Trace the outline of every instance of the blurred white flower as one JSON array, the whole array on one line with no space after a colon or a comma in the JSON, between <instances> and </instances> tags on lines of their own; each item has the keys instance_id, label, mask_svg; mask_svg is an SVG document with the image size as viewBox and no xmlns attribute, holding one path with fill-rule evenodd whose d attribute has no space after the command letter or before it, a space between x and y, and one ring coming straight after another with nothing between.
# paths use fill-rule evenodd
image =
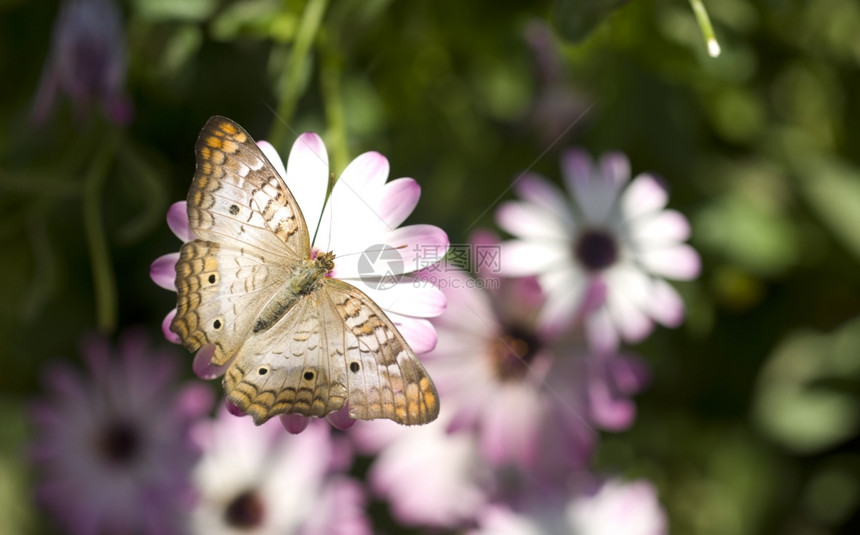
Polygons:
<instances>
[{"instance_id":1,"label":"blurred white flower","mask_svg":"<svg viewBox=\"0 0 860 535\"><path fill-rule=\"evenodd\" d=\"M652 175L640 174L630 182L630 165L626 157L618 152L604 155L596 167L585 152L571 149L563 157L563 176L573 202L566 202L564 193L538 175L525 175L514 186L522 200L504 203L496 213L497 224L517 238L502 244L501 273L509 277L536 275L547 296L547 302L541 314L541 323L552 329L569 329L578 319L583 321L592 347L599 351L611 351L618 347L620 338L630 342L640 341L652 331L654 321L669 326L678 326L684 317L683 302L675 289L663 279L692 279L699 274L700 262L697 252L684 242L689 237L690 229L686 218L677 211L664 209L669 198L665 188Z\"/></svg>"},{"instance_id":2,"label":"blurred white flower","mask_svg":"<svg viewBox=\"0 0 860 535\"><path fill-rule=\"evenodd\" d=\"M329 426L319 421L313 421L301 435L288 434L278 423L271 421L258 427L248 418L236 418L223 408L215 420L199 422L193 434L204 453L193 474L193 479L198 495L197 503L190 517L190 532L202 535L236 535L248 533L259 535L319 535L326 534L363 535L371 533L370 524L364 512L364 494L359 484L343 475L351 460L347 443L334 441Z\"/></svg>"}]
</instances>

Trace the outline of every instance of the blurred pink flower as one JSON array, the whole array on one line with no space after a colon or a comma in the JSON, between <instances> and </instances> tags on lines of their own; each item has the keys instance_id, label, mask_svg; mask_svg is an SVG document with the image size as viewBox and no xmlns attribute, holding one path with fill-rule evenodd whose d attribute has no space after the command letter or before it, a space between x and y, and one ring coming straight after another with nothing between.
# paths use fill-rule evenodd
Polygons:
<instances>
[{"instance_id":1,"label":"blurred pink flower","mask_svg":"<svg viewBox=\"0 0 860 535\"><path fill-rule=\"evenodd\" d=\"M264 140L257 143L290 189L301 209L311 233L313 252L332 251L337 255L336 266L330 275L358 287L383 309L416 353L427 352L436 345L436 332L428 318L440 315L446 307L444 294L432 285L415 285L408 274L444 257L449 245L446 233L433 225L413 225L399 227L416 206L420 195L420 188L413 178L401 178L388 182L389 164L385 157L375 152L364 153L350 163L335 184L327 202L325 196L329 178L328 156L321 138L314 133L304 133L294 142L286 168L275 149ZM180 253L170 253L160 257L151 264L150 275L154 282L165 289L175 291L175 268ZM195 238L189 226L186 202L173 203L167 214L168 226L184 243ZM198 376L209 379L222 375L228 366L214 367L210 363L214 348L206 345L195 356L193 368ZM307 418L297 415L287 415L282 418L286 429L299 433L307 424ZM378 251L381 245L388 252L396 252L398 258L377 262L362 253L369 250ZM176 312L174 308L163 320L162 329L166 338L176 344L181 340L169 329ZM341 410L328 416L331 424L341 429L351 425L351 420Z\"/></svg>"},{"instance_id":2,"label":"blurred pink flower","mask_svg":"<svg viewBox=\"0 0 860 535\"><path fill-rule=\"evenodd\" d=\"M494 466L513 464L524 471L555 475L562 467L577 469L587 465L596 436L593 426L616 430L628 427L635 417L635 405L628 399L645 385L648 376L643 363L634 357L626 355L593 354L580 343L551 330L541 330L537 320L547 300L534 277L515 279L491 279L490 273L480 272L477 280L470 279L464 272L449 271L443 289L448 301L447 312L434 320L439 338L436 349L427 355L426 364L437 385L442 401L454 410L449 431L468 429L476 431L482 456ZM498 245L498 239L488 233L479 233L473 243L485 249Z\"/></svg>"},{"instance_id":3,"label":"blurred pink flower","mask_svg":"<svg viewBox=\"0 0 860 535\"><path fill-rule=\"evenodd\" d=\"M159 535L181 532L181 515L187 513L191 498L190 472L199 455L190 438L191 423L212 407L212 396L209 389L199 384L181 387L176 384L176 355L150 349L142 333L135 331L122 336L116 354L102 338L88 339L82 347L89 374L85 378L62 364L50 368L44 377L49 396L33 405L33 459L40 476L36 496L68 531L75 534L118 533L144 533Z\"/></svg>"},{"instance_id":4,"label":"blurred pink flower","mask_svg":"<svg viewBox=\"0 0 860 535\"><path fill-rule=\"evenodd\" d=\"M548 298L541 315L541 324L554 329L568 329L580 318L584 323L590 344L598 351L614 351L621 340L638 342L651 332L654 322L676 327L684 317L684 306L679 294L663 279L692 279L699 274L700 260L695 250L683 242L689 237L690 229L686 218L677 211L664 209L669 198L665 188L652 175L640 174L630 182L630 165L626 157L619 153L605 154L596 167L585 152L571 149L562 158L564 178L573 203L567 203L559 189L538 175L525 175L514 186L522 200L506 202L497 210L496 219L500 226L517 238L502 244L501 273L507 276L536 276Z\"/></svg>"},{"instance_id":5,"label":"blurred pink flower","mask_svg":"<svg viewBox=\"0 0 860 535\"><path fill-rule=\"evenodd\" d=\"M124 50L124 31L118 8L112 0L70 0L62 3L53 28L51 51L44 68L32 114L35 123L42 123L49 116L58 92L66 93L74 104L79 116L84 114L97 104L101 105L108 117L115 123L129 123L132 113L132 107L124 91L126 71L126 60Z\"/></svg>"},{"instance_id":6,"label":"blurred pink flower","mask_svg":"<svg viewBox=\"0 0 860 535\"><path fill-rule=\"evenodd\" d=\"M478 528L469 535L530 535L557 534L592 535L664 535L668 532L666 515L659 503L656 490L651 483L643 480L627 483L616 480L609 480L599 485L596 490L561 493L539 498L532 496L523 503L512 506L495 503L486 507L480 516Z\"/></svg>"},{"instance_id":7,"label":"blurred pink flower","mask_svg":"<svg viewBox=\"0 0 860 535\"><path fill-rule=\"evenodd\" d=\"M351 462L351 453L346 442L332 438L329 426L312 421L302 435L290 435L277 424L270 421L258 427L249 419L232 417L224 407L215 420L199 422L193 435L205 454L193 472L198 499L190 518L190 533L210 535L249 533L260 535L370 535L370 523L364 512L364 494L360 485L343 474Z\"/></svg>"},{"instance_id":8,"label":"blurred pink flower","mask_svg":"<svg viewBox=\"0 0 860 535\"><path fill-rule=\"evenodd\" d=\"M394 517L404 525L454 528L472 523L477 513L485 506L494 487L494 478L490 468L482 457L474 435L467 433L451 434L446 431L452 416L450 404L442 402L438 420L424 426L407 428L388 421L358 422L348 433L360 452L375 455L368 474L370 484L375 494L387 500Z\"/></svg>"}]
</instances>

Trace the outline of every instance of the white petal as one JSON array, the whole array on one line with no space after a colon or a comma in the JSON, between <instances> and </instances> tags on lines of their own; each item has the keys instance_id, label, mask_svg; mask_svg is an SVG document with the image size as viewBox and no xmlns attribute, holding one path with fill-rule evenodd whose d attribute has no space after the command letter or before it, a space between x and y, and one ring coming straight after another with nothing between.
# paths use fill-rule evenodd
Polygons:
<instances>
[{"instance_id":1,"label":"white petal","mask_svg":"<svg viewBox=\"0 0 860 535\"><path fill-rule=\"evenodd\" d=\"M684 303L680 296L677 292L669 283L662 279L653 279L652 296L648 303L647 311L657 321L662 324L671 327L676 327L683 321L685 310Z\"/></svg>"},{"instance_id":2,"label":"white petal","mask_svg":"<svg viewBox=\"0 0 860 535\"><path fill-rule=\"evenodd\" d=\"M668 194L664 186L655 178L651 175L647 174L640 174L635 178L621 195L621 208L623 213L627 219L631 219L660 210L665 207L668 200Z\"/></svg>"},{"instance_id":3,"label":"white petal","mask_svg":"<svg viewBox=\"0 0 860 535\"><path fill-rule=\"evenodd\" d=\"M327 153L324 143L318 135L311 133L303 133L297 138L292 147L287 164L285 181L300 207L311 234L314 230L321 216L326 193L328 187L329 165Z\"/></svg>"},{"instance_id":4,"label":"white petal","mask_svg":"<svg viewBox=\"0 0 860 535\"><path fill-rule=\"evenodd\" d=\"M615 176L604 177L601 171L593 168L590 158L584 152L577 150L570 150L563 157L564 175L569 189L586 220L590 223L598 225L607 223L611 210L615 203L620 185L614 182Z\"/></svg>"},{"instance_id":5,"label":"white petal","mask_svg":"<svg viewBox=\"0 0 860 535\"><path fill-rule=\"evenodd\" d=\"M517 237L527 239L550 240L564 242L569 241L572 231L552 213L536 205L522 202L509 201L501 205L496 212L496 221L502 229Z\"/></svg>"},{"instance_id":6,"label":"white petal","mask_svg":"<svg viewBox=\"0 0 860 535\"><path fill-rule=\"evenodd\" d=\"M500 250L499 273L504 276L517 276L534 275L556 269L561 269L572 263L569 252L561 247L528 241L510 240L500 244Z\"/></svg>"},{"instance_id":7,"label":"white petal","mask_svg":"<svg viewBox=\"0 0 860 535\"><path fill-rule=\"evenodd\" d=\"M570 206L566 200L566 195L557 187L539 175L533 174L525 174L515 183L514 188L518 195L523 199L554 214L570 228L575 228Z\"/></svg>"},{"instance_id":8,"label":"white petal","mask_svg":"<svg viewBox=\"0 0 860 535\"><path fill-rule=\"evenodd\" d=\"M685 216L674 210L667 210L648 215L630 223L631 234L637 245L644 247L655 244L672 244L686 240L690 235L690 226Z\"/></svg>"},{"instance_id":9,"label":"white petal","mask_svg":"<svg viewBox=\"0 0 860 535\"><path fill-rule=\"evenodd\" d=\"M653 330L653 323L643 311L639 309L635 303L622 291L613 290L611 287L610 290L605 307L606 307L617 329L620 333L622 338L629 342L639 342Z\"/></svg>"},{"instance_id":10,"label":"white petal","mask_svg":"<svg viewBox=\"0 0 860 535\"><path fill-rule=\"evenodd\" d=\"M410 282L396 284L392 287L369 285L360 280L350 280L349 282L359 288L378 305L385 310L404 315L418 317L436 317L444 312L447 300L441 290L430 284L420 284L416 285Z\"/></svg>"},{"instance_id":11,"label":"white petal","mask_svg":"<svg viewBox=\"0 0 860 535\"><path fill-rule=\"evenodd\" d=\"M547 333L556 333L571 327L584 302L587 278L579 269L572 265L565 269L555 270L541 274L538 279L541 287L546 297L546 301L540 312L539 321L541 330Z\"/></svg>"},{"instance_id":12,"label":"white petal","mask_svg":"<svg viewBox=\"0 0 860 535\"><path fill-rule=\"evenodd\" d=\"M378 153L365 153L352 162L335 184L325 208L314 244L317 249L326 251L333 250L339 253L358 253L368 246L386 242L377 236L393 230L387 223L383 209L383 185L388 172L388 164L386 159Z\"/></svg>"},{"instance_id":13,"label":"white petal","mask_svg":"<svg viewBox=\"0 0 860 535\"><path fill-rule=\"evenodd\" d=\"M692 279L698 276L701 263L698 253L691 247L685 244L681 244L670 248L650 249L640 254L640 260L647 269L654 273L671 279L684 280Z\"/></svg>"}]
</instances>

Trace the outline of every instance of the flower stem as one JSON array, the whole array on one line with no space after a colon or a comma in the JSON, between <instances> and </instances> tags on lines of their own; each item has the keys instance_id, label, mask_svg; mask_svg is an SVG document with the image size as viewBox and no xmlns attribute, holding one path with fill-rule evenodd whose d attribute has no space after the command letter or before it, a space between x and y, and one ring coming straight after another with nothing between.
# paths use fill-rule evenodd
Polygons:
<instances>
[{"instance_id":1,"label":"flower stem","mask_svg":"<svg viewBox=\"0 0 860 535\"><path fill-rule=\"evenodd\" d=\"M102 192L109 168L117 149L117 135L106 135L95 156L84 181L83 212L84 222L94 284L97 324L99 329L104 332L111 332L116 326L118 304L115 278L105 231L101 216Z\"/></svg>"},{"instance_id":2,"label":"flower stem","mask_svg":"<svg viewBox=\"0 0 860 535\"><path fill-rule=\"evenodd\" d=\"M716 57L720 55L721 49L717 40L706 9L701 0L689 0L707 44L708 52L711 57Z\"/></svg>"},{"instance_id":3,"label":"flower stem","mask_svg":"<svg viewBox=\"0 0 860 535\"><path fill-rule=\"evenodd\" d=\"M299 98L305 88L307 79L304 75L308 65L308 59L311 46L317 34L329 0L309 0L301 19L299 26L287 64L285 77L282 81L282 92L276 112L277 117L272 126L268 139L275 148L282 148L287 132L289 123L292 119Z\"/></svg>"}]
</instances>

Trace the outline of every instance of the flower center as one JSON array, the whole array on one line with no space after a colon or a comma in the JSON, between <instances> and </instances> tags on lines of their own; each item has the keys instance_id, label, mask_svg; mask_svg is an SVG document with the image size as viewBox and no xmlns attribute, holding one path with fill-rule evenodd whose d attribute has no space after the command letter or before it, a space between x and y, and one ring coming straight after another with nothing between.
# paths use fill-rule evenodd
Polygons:
<instances>
[{"instance_id":1,"label":"flower center","mask_svg":"<svg viewBox=\"0 0 860 535\"><path fill-rule=\"evenodd\" d=\"M238 495L230 502L225 511L225 517L226 523L230 526L241 529L251 529L260 526L263 522L265 514L265 507L263 502L256 490L248 490Z\"/></svg>"},{"instance_id":2,"label":"flower center","mask_svg":"<svg viewBox=\"0 0 860 535\"><path fill-rule=\"evenodd\" d=\"M110 463L116 465L123 465L128 464L139 455L142 445L142 440L137 428L128 421L121 420L117 420L106 426L98 440L98 448L103 457Z\"/></svg>"},{"instance_id":3,"label":"flower center","mask_svg":"<svg viewBox=\"0 0 860 535\"><path fill-rule=\"evenodd\" d=\"M528 366L540 347L538 340L533 334L519 327L507 327L499 338L490 343L489 352L497 378L502 381L520 380L525 376L528 370Z\"/></svg>"},{"instance_id":4,"label":"flower center","mask_svg":"<svg viewBox=\"0 0 860 535\"><path fill-rule=\"evenodd\" d=\"M587 229L579 235L574 245L574 252L577 259L585 268L588 271L592 272L602 270L614 264L618 258L618 249L615 237L610 233L601 229Z\"/></svg>"}]
</instances>

